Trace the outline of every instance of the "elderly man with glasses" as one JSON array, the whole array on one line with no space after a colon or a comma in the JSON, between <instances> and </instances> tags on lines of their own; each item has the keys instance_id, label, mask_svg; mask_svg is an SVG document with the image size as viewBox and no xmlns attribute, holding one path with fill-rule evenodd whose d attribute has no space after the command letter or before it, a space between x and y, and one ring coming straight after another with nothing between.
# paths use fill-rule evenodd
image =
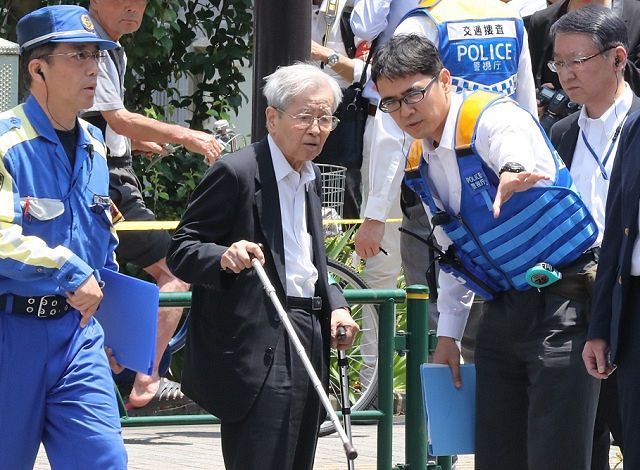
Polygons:
<instances>
[{"instance_id":1,"label":"elderly man with glasses","mask_svg":"<svg viewBox=\"0 0 640 470\"><path fill-rule=\"evenodd\" d=\"M318 397L256 274L251 268L250 257L255 256L263 264L319 376L327 383L329 342L342 349L349 347L358 328L338 287L329 285L321 224L320 173L312 162L339 121L332 115L342 97L338 82L311 64L298 64L281 68L266 78L264 92L268 105L266 110L267 138L220 160L213 165L197 188L173 238L167 258L169 266L178 277L193 285L193 299L182 385L185 392L203 407L221 419L222 446L226 469L310 470L313 465L318 430L323 415ZM346 327L347 337L335 339L338 325Z\"/></svg>"},{"instance_id":2,"label":"elderly man with glasses","mask_svg":"<svg viewBox=\"0 0 640 470\"><path fill-rule=\"evenodd\" d=\"M574 189L569 174L533 116L502 95L479 91L463 95L452 92L451 73L443 67L434 44L418 35L396 36L376 54L372 74L381 96L379 110L389 113L401 128L423 144L423 154L419 162L409 161L404 181L420 196L434 225L436 238L443 252L440 262L438 309L440 314L434 362L450 365L455 385L461 386L458 342L462 335L474 292L486 299L485 312L478 329L475 357L477 377L476 468L523 469L531 468L584 469L589 467L598 384L581 366L581 353L586 335L587 304L582 297L574 298L571 292L585 292L585 283L580 274L593 262L588 251L598 234L595 223ZM530 288L528 278L540 288Z\"/></svg>"}]
</instances>

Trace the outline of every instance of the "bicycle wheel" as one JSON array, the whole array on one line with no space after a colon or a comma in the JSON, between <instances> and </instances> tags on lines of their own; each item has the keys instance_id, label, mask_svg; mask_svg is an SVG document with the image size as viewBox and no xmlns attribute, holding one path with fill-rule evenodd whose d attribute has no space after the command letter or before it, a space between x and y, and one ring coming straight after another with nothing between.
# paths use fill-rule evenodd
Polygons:
<instances>
[{"instance_id":1,"label":"bicycle wheel","mask_svg":"<svg viewBox=\"0 0 640 470\"><path fill-rule=\"evenodd\" d=\"M349 380L351 411L366 410L375 400L377 393L378 367L377 354L378 322L378 314L374 305L367 304L352 306L351 315L361 328L352 347L346 351L349 367ZM368 285L354 270L339 262L329 259L328 264L330 282L339 285L343 290L350 289L369 289ZM330 364L329 395L335 397L339 403L341 397L340 386L340 372L337 362L338 358L336 350L332 350ZM326 421L321 425L319 435L324 436L335 432L335 427L330 421Z\"/></svg>"}]
</instances>

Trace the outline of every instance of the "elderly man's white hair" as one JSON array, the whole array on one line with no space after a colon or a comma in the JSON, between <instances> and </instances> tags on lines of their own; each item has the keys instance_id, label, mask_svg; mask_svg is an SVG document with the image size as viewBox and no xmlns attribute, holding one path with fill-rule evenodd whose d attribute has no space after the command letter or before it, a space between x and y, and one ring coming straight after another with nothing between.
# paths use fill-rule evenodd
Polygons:
<instances>
[{"instance_id":1,"label":"elderly man's white hair","mask_svg":"<svg viewBox=\"0 0 640 470\"><path fill-rule=\"evenodd\" d=\"M265 78L266 82L263 92L269 106L281 109L286 109L291 102L299 95L309 90L314 90L320 87L328 85L332 92L334 100L332 109L332 113L334 113L342 98L342 92L336 80L329 76L314 65L306 63L296 63L292 65L280 67L273 73Z\"/></svg>"}]
</instances>

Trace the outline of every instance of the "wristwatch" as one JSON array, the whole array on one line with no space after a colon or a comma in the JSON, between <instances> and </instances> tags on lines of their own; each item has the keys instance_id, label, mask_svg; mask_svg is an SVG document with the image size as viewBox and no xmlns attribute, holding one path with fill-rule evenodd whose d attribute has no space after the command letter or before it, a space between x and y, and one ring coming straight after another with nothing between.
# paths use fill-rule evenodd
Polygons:
<instances>
[{"instance_id":1,"label":"wristwatch","mask_svg":"<svg viewBox=\"0 0 640 470\"><path fill-rule=\"evenodd\" d=\"M526 171L525 167L522 165L518 163L514 162L506 162L499 171L499 176L500 176L505 172L516 173L520 173Z\"/></svg>"},{"instance_id":2,"label":"wristwatch","mask_svg":"<svg viewBox=\"0 0 640 470\"><path fill-rule=\"evenodd\" d=\"M331 67L335 66L339 61L340 56L338 52L334 51L328 56L327 60L327 64L330 68Z\"/></svg>"}]
</instances>

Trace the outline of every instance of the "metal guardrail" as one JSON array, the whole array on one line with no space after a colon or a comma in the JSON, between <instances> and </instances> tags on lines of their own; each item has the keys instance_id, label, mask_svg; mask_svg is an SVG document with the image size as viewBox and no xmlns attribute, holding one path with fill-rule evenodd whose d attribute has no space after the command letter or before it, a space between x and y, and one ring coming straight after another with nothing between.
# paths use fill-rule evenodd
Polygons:
<instances>
[{"instance_id":1,"label":"metal guardrail","mask_svg":"<svg viewBox=\"0 0 640 470\"><path fill-rule=\"evenodd\" d=\"M404 291L399 289L385 290L372 289L344 290L344 296L350 304L379 304L378 373L378 410L360 411L352 411L352 421L378 420L377 455L377 470L451 470L451 457L440 457L434 462L427 462L427 433L425 424L422 391L420 380L420 364L427 362L429 351L435 347L435 335L428 330L428 288L421 286L410 286ZM406 374L405 464L392 465L393 435L393 368L394 356L396 352L407 355ZM121 401L121 423L123 427L208 424L219 423L219 419L211 415L200 415L128 417ZM160 306L189 307L191 302L191 293L160 293ZM407 332L396 332L396 304L403 302L407 299Z\"/></svg>"}]
</instances>

